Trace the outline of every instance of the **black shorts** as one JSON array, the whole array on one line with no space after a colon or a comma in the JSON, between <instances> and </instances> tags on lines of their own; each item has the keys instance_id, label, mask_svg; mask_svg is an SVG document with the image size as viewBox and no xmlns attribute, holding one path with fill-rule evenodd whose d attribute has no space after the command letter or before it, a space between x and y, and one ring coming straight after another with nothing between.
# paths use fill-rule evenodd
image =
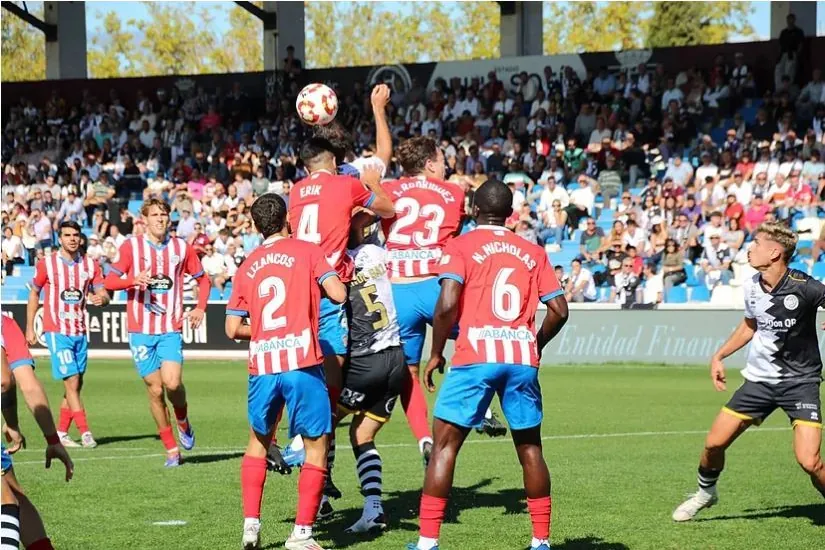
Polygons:
<instances>
[{"instance_id":1,"label":"black shorts","mask_svg":"<svg viewBox=\"0 0 825 550\"><path fill-rule=\"evenodd\" d=\"M352 414L363 414L380 422L388 422L398 396L401 392L408 373L403 348L398 345L369 355L350 357L349 364L345 370L343 388L338 403L338 407Z\"/></svg>"},{"instance_id":2,"label":"black shorts","mask_svg":"<svg viewBox=\"0 0 825 550\"><path fill-rule=\"evenodd\" d=\"M734 394L723 410L743 420L751 421L758 425L777 408L784 410L794 426L799 423L820 427L822 423L820 400L820 382L782 382L778 384L771 384L746 380L743 384Z\"/></svg>"}]
</instances>

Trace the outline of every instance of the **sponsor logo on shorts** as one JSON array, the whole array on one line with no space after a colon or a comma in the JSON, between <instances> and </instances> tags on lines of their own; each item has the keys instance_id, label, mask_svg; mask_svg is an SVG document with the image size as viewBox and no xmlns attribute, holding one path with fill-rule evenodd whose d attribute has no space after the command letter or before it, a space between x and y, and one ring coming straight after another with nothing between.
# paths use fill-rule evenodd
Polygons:
<instances>
[{"instance_id":1,"label":"sponsor logo on shorts","mask_svg":"<svg viewBox=\"0 0 825 550\"><path fill-rule=\"evenodd\" d=\"M357 408L365 399L365 394L358 392L352 390L348 388L343 388L341 392L340 399L341 403L348 408L353 409Z\"/></svg>"},{"instance_id":2,"label":"sponsor logo on shorts","mask_svg":"<svg viewBox=\"0 0 825 550\"><path fill-rule=\"evenodd\" d=\"M798 298L794 295L788 295L783 299L783 304L786 309L790 311L797 309L799 302Z\"/></svg>"},{"instance_id":3,"label":"sponsor logo on shorts","mask_svg":"<svg viewBox=\"0 0 825 550\"><path fill-rule=\"evenodd\" d=\"M391 414L394 408L397 397L393 397L389 399L388 399L385 404L385 412L389 415Z\"/></svg>"},{"instance_id":4,"label":"sponsor logo on shorts","mask_svg":"<svg viewBox=\"0 0 825 550\"><path fill-rule=\"evenodd\" d=\"M812 403L806 403L796 402L795 406L797 410L809 410L818 411L819 407L816 404Z\"/></svg>"}]
</instances>

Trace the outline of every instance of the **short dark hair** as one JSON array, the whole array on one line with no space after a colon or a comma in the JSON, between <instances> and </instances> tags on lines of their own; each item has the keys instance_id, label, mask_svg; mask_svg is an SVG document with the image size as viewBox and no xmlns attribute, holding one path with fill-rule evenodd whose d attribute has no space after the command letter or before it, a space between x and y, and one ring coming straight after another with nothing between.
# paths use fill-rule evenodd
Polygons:
<instances>
[{"instance_id":1,"label":"short dark hair","mask_svg":"<svg viewBox=\"0 0 825 550\"><path fill-rule=\"evenodd\" d=\"M478 208L480 213L503 218L509 217L512 213L513 193L508 187L500 181L495 179L488 179L475 191L474 198L474 205Z\"/></svg>"},{"instance_id":2,"label":"short dark hair","mask_svg":"<svg viewBox=\"0 0 825 550\"><path fill-rule=\"evenodd\" d=\"M323 139L329 142L332 152L335 156L337 164L340 164L344 162L347 154L354 151L354 140L351 133L337 120L333 120L330 124L320 125L313 127L313 137Z\"/></svg>"},{"instance_id":3,"label":"short dark hair","mask_svg":"<svg viewBox=\"0 0 825 550\"><path fill-rule=\"evenodd\" d=\"M287 209L284 200L278 195L274 193L267 193L256 199L251 208L251 215L256 228L266 238L281 231L284 227L286 222Z\"/></svg>"},{"instance_id":4,"label":"short dark hair","mask_svg":"<svg viewBox=\"0 0 825 550\"><path fill-rule=\"evenodd\" d=\"M80 233L82 232L81 226L77 222L73 221L63 221L59 227L59 234L62 235L62 229L73 229Z\"/></svg>"},{"instance_id":5,"label":"short dark hair","mask_svg":"<svg viewBox=\"0 0 825 550\"><path fill-rule=\"evenodd\" d=\"M308 166L317 164L323 155L330 155L335 156L335 151L334 147L330 141L326 139L318 137L312 137L304 143L301 149L300 157L304 164Z\"/></svg>"},{"instance_id":6,"label":"short dark hair","mask_svg":"<svg viewBox=\"0 0 825 550\"><path fill-rule=\"evenodd\" d=\"M396 157L397 157L406 174L412 176L420 174L425 168L427 160L434 160L438 158L438 146L434 139L427 137L414 137L405 141L396 148Z\"/></svg>"}]
</instances>

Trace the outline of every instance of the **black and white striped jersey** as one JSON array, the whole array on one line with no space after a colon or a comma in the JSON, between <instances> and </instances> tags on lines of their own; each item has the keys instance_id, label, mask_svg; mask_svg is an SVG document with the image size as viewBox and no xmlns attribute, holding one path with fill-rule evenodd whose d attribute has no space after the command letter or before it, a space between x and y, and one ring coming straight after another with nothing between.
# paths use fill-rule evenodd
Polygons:
<instances>
[{"instance_id":1,"label":"black and white striped jersey","mask_svg":"<svg viewBox=\"0 0 825 550\"><path fill-rule=\"evenodd\" d=\"M772 291L767 292L758 273L744 282L745 318L756 320L757 328L749 347L746 366L742 372L747 380L774 384L787 381L799 382L820 381L822 373L822 364L818 341L817 308L825 306L825 285L801 271L790 268Z\"/></svg>"},{"instance_id":2,"label":"black and white striped jersey","mask_svg":"<svg viewBox=\"0 0 825 550\"><path fill-rule=\"evenodd\" d=\"M369 355L390 347L400 345L400 328L398 324L389 275L386 266L387 253L384 249L372 244L364 244L347 252L354 261L354 274L350 284L349 297L352 314L350 326L350 355L355 356Z\"/></svg>"}]
</instances>

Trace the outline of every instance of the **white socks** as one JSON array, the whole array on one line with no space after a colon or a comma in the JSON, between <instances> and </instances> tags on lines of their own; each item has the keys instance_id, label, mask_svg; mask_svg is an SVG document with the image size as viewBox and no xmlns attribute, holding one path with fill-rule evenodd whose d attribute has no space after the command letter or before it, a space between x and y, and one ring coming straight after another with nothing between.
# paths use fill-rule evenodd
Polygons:
<instances>
[{"instance_id":1,"label":"white socks","mask_svg":"<svg viewBox=\"0 0 825 550\"><path fill-rule=\"evenodd\" d=\"M430 550L438 545L438 540L436 539L424 537L419 537L419 540L417 544L417 550Z\"/></svg>"},{"instance_id":2,"label":"white socks","mask_svg":"<svg viewBox=\"0 0 825 550\"><path fill-rule=\"evenodd\" d=\"M531 543L531 548L534 549L538 548L543 544L548 546L546 547L550 547L549 542L547 539L538 539L534 537L533 536Z\"/></svg>"}]
</instances>

